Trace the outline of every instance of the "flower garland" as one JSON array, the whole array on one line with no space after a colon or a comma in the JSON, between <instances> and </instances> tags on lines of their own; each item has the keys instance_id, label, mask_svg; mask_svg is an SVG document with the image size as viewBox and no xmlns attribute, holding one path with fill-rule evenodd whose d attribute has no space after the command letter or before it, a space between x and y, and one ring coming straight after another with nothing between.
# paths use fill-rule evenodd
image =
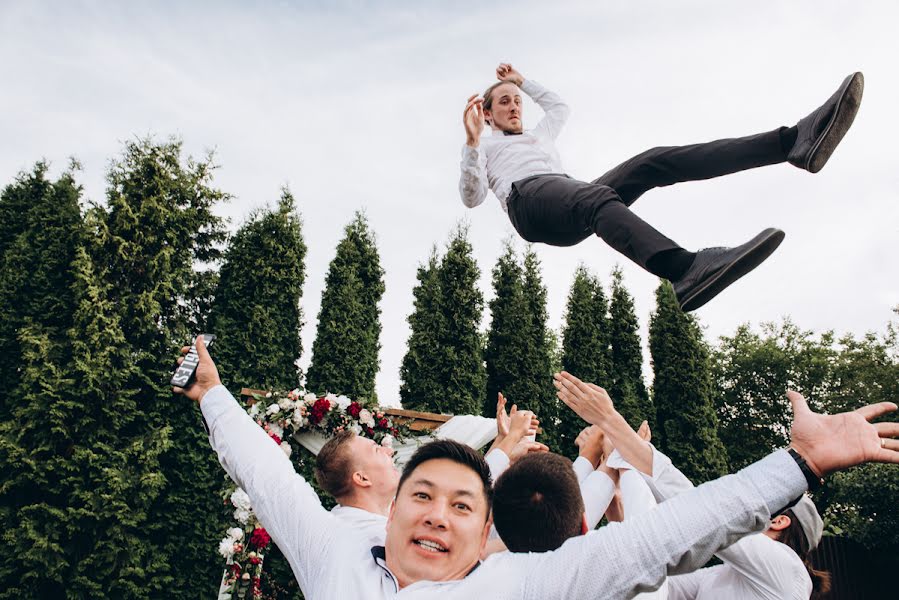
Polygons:
<instances>
[{"instance_id":1,"label":"flower garland","mask_svg":"<svg viewBox=\"0 0 899 600\"><path fill-rule=\"evenodd\" d=\"M371 439L384 446L392 446L394 440L404 440L409 434L408 427L394 424L380 409L342 396L330 394L321 397L295 389L288 392L269 393L264 396L255 396L248 413L268 434L289 458L300 447L294 438L295 434L312 431L331 437L337 433L346 430ZM232 598L245 599L250 592L253 598L262 598L261 579L264 552L271 542L270 536L258 521L252 509L249 496L240 488L232 485L224 494L224 502L234 507L233 516L238 525L229 528L218 546L218 550L227 563L222 588Z\"/></svg>"}]
</instances>

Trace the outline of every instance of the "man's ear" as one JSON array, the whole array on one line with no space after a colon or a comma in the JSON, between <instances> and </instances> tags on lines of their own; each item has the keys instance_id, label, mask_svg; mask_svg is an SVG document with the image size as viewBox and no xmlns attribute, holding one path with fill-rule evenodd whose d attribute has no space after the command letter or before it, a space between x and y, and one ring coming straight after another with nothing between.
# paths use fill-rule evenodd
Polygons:
<instances>
[{"instance_id":1,"label":"man's ear","mask_svg":"<svg viewBox=\"0 0 899 600\"><path fill-rule=\"evenodd\" d=\"M586 535L589 531L586 514L583 514L582 516L581 531L581 535Z\"/></svg>"},{"instance_id":2,"label":"man's ear","mask_svg":"<svg viewBox=\"0 0 899 600\"><path fill-rule=\"evenodd\" d=\"M484 118L487 124L492 128L493 128L492 117L491 111L488 109L484 109Z\"/></svg>"},{"instance_id":3,"label":"man's ear","mask_svg":"<svg viewBox=\"0 0 899 600\"><path fill-rule=\"evenodd\" d=\"M785 529L791 525L791 521L790 517L784 514L782 514L773 518L770 523L769 528L774 531L781 531Z\"/></svg>"},{"instance_id":4,"label":"man's ear","mask_svg":"<svg viewBox=\"0 0 899 600\"><path fill-rule=\"evenodd\" d=\"M488 541L490 532L493 525L492 510L486 521L482 534L482 538L480 548L480 554L483 554L485 548Z\"/></svg>"},{"instance_id":5,"label":"man's ear","mask_svg":"<svg viewBox=\"0 0 899 600\"><path fill-rule=\"evenodd\" d=\"M364 473L360 471L355 471L352 476L352 481L354 485L364 488L372 487L372 482Z\"/></svg>"},{"instance_id":6,"label":"man's ear","mask_svg":"<svg viewBox=\"0 0 899 600\"><path fill-rule=\"evenodd\" d=\"M387 525L389 526L393 519L394 513L396 509L396 500L394 500L391 504L390 506L388 515L387 520Z\"/></svg>"}]
</instances>

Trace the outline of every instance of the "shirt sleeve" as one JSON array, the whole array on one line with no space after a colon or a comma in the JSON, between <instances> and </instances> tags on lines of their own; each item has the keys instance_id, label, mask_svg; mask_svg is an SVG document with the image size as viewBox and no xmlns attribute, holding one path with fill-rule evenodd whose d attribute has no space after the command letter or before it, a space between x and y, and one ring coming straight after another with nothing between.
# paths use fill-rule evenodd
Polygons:
<instances>
[{"instance_id":1,"label":"shirt sleeve","mask_svg":"<svg viewBox=\"0 0 899 600\"><path fill-rule=\"evenodd\" d=\"M580 456L571 464L579 482L581 482L595 470L592 463L587 459L581 456Z\"/></svg>"},{"instance_id":2,"label":"shirt sleeve","mask_svg":"<svg viewBox=\"0 0 899 600\"><path fill-rule=\"evenodd\" d=\"M780 450L734 474L709 482L663 503L639 519L612 524L588 535L570 539L556 551L523 556L520 571L524 577L522 599L593 599L600 590L605 598L630 598L636 593L657 589L668 575L690 572L704 565L713 553L745 536L763 530L771 515L807 489L805 478L789 454ZM617 568L621 556L629 556L628 568Z\"/></svg>"},{"instance_id":3,"label":"shirt sleeve","mask_svg":"<svg viewBox=\"0 0 899 600\"><path fill-rule=\"evenodd\" d=\"M521 84L521 89L538 104L545 114L533 131L537 137L546 136L553 140L557 138L568 118L571 110L558 95L546 89L533 80L526 80Z\"/></svg>"},{"instance_id":4,"label":"shirt sleeve","mask_svg":"<svg viewBox=\"0 0 899 600\"><path fill-rule=\"evenodd\" d=\"M601 471L593 471L579 484L584 504L588 530L596 528L614 496L615 490L615 484L607 474Z\"/></svg>"},{"instance_id":5,"label":"shirt sleeve","mask_svg":"<svg viewBox=\"0 0 899 600\"><path fill-rule=\"evenodd\" d=\"M485 457L485 461L488 465L490 472L492 482L495 484L497 480L509 466L510 460L504 451L497 449L492 449Z\"/></svg>"},{"instance_id":6,"label":"shirt sleeve","mask_svg":"<svg viewBox=\"0 0 899 600\"><path fill-rule=\"evenodd\" d=\"M287 456L237 402L224 386L219 385L207 392L199 404L210 431L210 441L222 464L232 478L250 497L252 507L256 515L290 563L303 591L314 598L315 582L327 563L331 540L335 539L334 530L341 527L337 518L323 508L317 495L308 483L296 472Z\"/></svg>"},{"instance_id":7,"label":"shirt sleeve","mask_svg":"<svg viewBox=\"0 0 899 600\"><path fill-rule=\"evenodd\" d=\"M800 596L804 591L807 598L811 591L811 582L804 565L792 549L762 534L756 534L742 539L728 547L717 552L716 556L740 574L745 582L758 593L760 598L775 600L782 598L794 597L794 589ZM805 585L809 586L807 591L800 589Z\"/></svg>"},{"instance_id":8,"label":"shirt sleeve","mask_svg":"<svg viewBox=\"0 0 899 600\"><path fill-rule=\"evenodd\" d=\"M701 590L703 582L708 578L714 576L716 570L720 570L723 565L717 565L713 567L700 569L692 573L680 575L668 578L668 600L695 600Z\"/></svg>"},{"instance_id":9,"label":"shirt sleeve","mask_svg":"<svg viewBox=\"0 0 899 600\"><path fill-rule=\"evenodd\" d=\"M473 208L481 204L485 200L488 189L488 183L486 175L486 162L483 150L484 140L477 149L463 144L459 188L461 198L464 205L469 208Z\"/></svg>"}]
</instances>

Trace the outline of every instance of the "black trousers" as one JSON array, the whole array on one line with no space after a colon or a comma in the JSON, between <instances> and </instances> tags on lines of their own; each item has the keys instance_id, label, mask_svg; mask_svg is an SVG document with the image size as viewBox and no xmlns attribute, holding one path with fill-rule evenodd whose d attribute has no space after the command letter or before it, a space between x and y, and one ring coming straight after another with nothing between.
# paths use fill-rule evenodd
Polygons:
<instances>
[{"instance_id":1,"label":"black trousers","mask_svg":"<svg viewBox=\"0 0 899 600\"><path fill-rule=\"evenodd\" d=\"M780 129L766 133L685 146L652 148L622 163L590 183L582 182L563 174L536 175L514 182L507 204L509 217L514 227L525 240L557 246L572 246L595 234L615 249L645 269L650 258L660 252L681 247L630 211L628 207L647 191L681 182L708 179L762 166L782 163L787 159L780 142Z\"/></svg>"}]
</instances>

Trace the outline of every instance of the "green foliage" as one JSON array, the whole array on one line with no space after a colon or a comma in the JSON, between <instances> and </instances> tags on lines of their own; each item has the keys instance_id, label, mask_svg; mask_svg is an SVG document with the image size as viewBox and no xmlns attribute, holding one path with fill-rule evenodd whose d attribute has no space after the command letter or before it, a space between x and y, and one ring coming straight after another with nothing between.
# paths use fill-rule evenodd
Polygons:
<instances>
[{"instance_id":1,"label":"green foliage","mask_svg":"<svg viewBox=\"0 0 899 600\"><path fill-rule=\"evenodd\" d=\"M277 209L265 211L252 216L232 238L224 258L214 304L209 319L209 330L219 335L215 348L216 362L225 383L236 393L242 387L269 389L292 389L300 384L297 362L302 352L300 333L302 318L300 303L305 275L304 261L306 250L293 196L285 189Z\"/></svg>"},{"instance_id":2,"label":"green foliage","mask_svg":"<svg viewBox=\"0 0 899 600\"><path fill-rule=\"evenodd\" d=\"M483 304L483 296L476 286L480 273L467 238L467 229L460 225L452 234L443 258L438 262L437 252L432 250L427 266L421 266L418 271L418 283L413 292L415 299L413 312L409 319L411 330L407 351L401 367L401 396L404 408L448 414L480 414L485 392L486 378L483 355L483 341L479 328Z\"/></svg>"},{"instance_id":3,"label":"green foliage","mask_svg":"<svg viewBox=\"0 0 899 600\"><path fill-rule=\"evenodd\" d=\"M646 419L652 429L655 425L655 410L645 385L642 372L643 358L638 330L639 324L635 313L633 299L623 283L622 272L616 267L613 276L608 326L610 346L610 373L608 390L618 410L635 429Z\"/></svg>"},{"instance_id":4,"label":"green foliage","mask_svg":"<svg viewBox=\"0 0 899 600\"><path fill-rule=\"evenodd\" d=\"M0 501L7 558L0 565L4 597L71 598L142 598L161 593L169 564L147 541L152 503L161 495L165 481L158 459L169 446L169 428L153 429L140 409L140 392L130 387L136 369L113 302L109 298L109 286L99 280L87 253L81 250L74 263L74 296L78 304L65 344L70 360L59 364L44 328L30 324L21 331L25 366L12 419L0 424L0 467L3 471Z\"/></svg>"},{"instance_id":5,"label":"green foliage","mask_svg":"<svg viewBox=\"0 0 899 600\"><path fill-rule=\"evenodd\" d=\"M363 214L358 212L351 223L346 226L344 238L338 244L336 254L330 265L322 298L315 340L312 349L312 360L308 371L306 388L317 393L331 392L359 399L376 399L375 380L379 364L378 354L380 347L379 338L381 330L379 302L384 292L383 275L374 237Z\"/></svg>"},{"instance_id":6,"label":"green foliage","mask_svg":"<svg viewBox=\"0 0 899 600\"><path fill-rule=\"evenodd\" d=\"M652 315L649 328L649 341L654 371L653 397L657 412L656 428L653 432L653 440L691 480L697 483L719 477L727 472L727 457L725 449L717 434L717 420L714 408L709 353L696 320L680 310L672 286L664 280L656 292L656 312Z\"/></svg>"},{"instance_id":7,"label":"green foliage","mask_svg":"<svg viewBox=\"0 0 899 600\"><path fill-rule=\"evenodd\" d=\"M427 263L418 267L417 274L417 284L413 290L414 303L412 312L407 319L411 331L407 344L407 351L403 359L400 370L401 385L400 395L402 405L405 409L426 411L432 410L443 401L445 388L440 379L440 369L439 362L441 354L440 341L443 337L442 313L440 309L440 289L438 256L435 248L433 248Z\"/></svg>"},{"instance_id":8,"label":"green foliage","mask_svg":"<svg viewBox=\"0 0 899 600\"><path fill-rule=\"evenodd\" d=\"M585 381L602 386L608 386L610 363L608 303L600 282L581 265L576 271L568 298L562 335L562 365L565 370ZM566 407L560 406L557 430L558 452L573 458L577 456L577 449L573 443L578 434L587 424Z\"/></svg>"},{"instance_id":9,"label":"green foliage","mask_svg":"<svg viewBox=\"0 0 899 600\"><path fill-rule=\"evenodd\" d=\"M8 418L10 404L15 401L9 393L16 388L20 375L17 369L23 359L18 334L27 322L39 328L55 342L48 347L52 359L66 360L56 353L71 323L74 304L70 266L83 233L79 202L81 187L75 183L71 169L54 182L47 179L48 164L39 161L30 172L19 174L14 183L6 187L0 196L0 381L4 382L0 395L0 419Z\"/></svg>"},{"instance_id":10,"label":"green foliage","mask_svg":"<svg viewBox=\"0 0 899 600\"><path fill-rule=\"evenodd\" d=\"M220 467L209 449L197 407L180 397L173 398L168 383L177 349L198 333L187 329L200 318L194 309L209 304L196 298L211 289L208 275L198 275L197 267L217 264L225 232L222 220L212 211L229 196L211 185L215 166L210 155L203 160L182 159L179 141L160 142L146 139L126 142L122 155L112 163L107 176L107 206L95 206L86 216L92 235L91 254L95 265L104 267L97 275L106 285L136 368L130 374L123 388L141 390L138 409L146 414L148 431L171 429L171 446L159 459L166 487L151 507L145 541L153 554L170 566L153 584L167 588L167 597L194 598L208 593L208 582L221 576L213 541L219 530L217 495L220 487Z\"/></svg>"}]
</instances>

